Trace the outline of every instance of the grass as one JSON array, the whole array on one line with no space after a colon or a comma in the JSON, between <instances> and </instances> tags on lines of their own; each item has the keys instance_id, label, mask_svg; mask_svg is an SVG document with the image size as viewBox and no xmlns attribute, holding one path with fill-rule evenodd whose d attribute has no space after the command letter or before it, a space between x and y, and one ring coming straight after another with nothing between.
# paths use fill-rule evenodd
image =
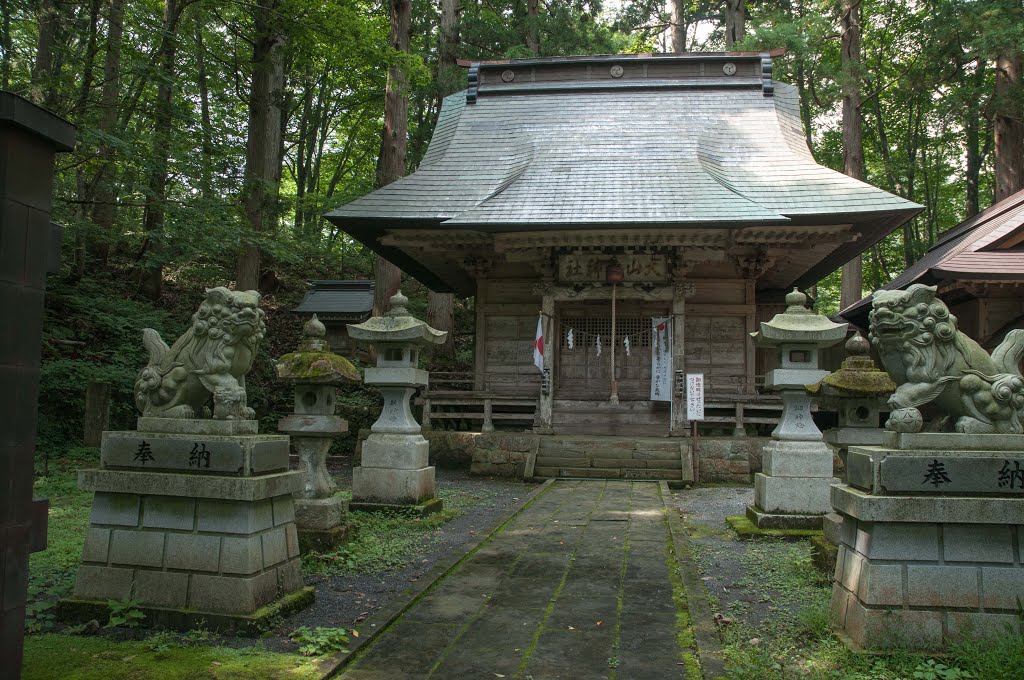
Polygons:
<instances>
[{"instance_id":1,"label":"grass","mask_svg":"<svg viewBox=\"0 0 1024 680\"><path fill-rule=\"evenodd\" d=\"M831 628L829 614L831 591L830 579L813 566L809 541L768 539L747 545L741 561L747 574L740 583L751 602L734 601L725 613L735 621L723 628L723 652L731 680L789 680L795 678L814 680L910 680L932 677L942 680L969 678L989 680L1017 680L1024 665L1024 636L1008 633L1004 637L984 643L963 643L954 647L941 659L908 652L864 655L851 651L836 637ZM949 667L943 674L927 675L936 662ZM766 614L760 622L751 613L755 608L767 606Z\"/></svg>"},{"instance_id":2,"label":"grass","mask_svg":"<svg viewBox=\"0 0 1024 680\"><path fill-rule=\"evenodd\" d=\"M469 491L442 489L437 494L444 502L444 510L424 517L418 517L397 513L369 512L351 512L349 518L357 530L356 538L328 553L308 553L303 556L304 573L343 576L376 573L402 568L411 564L427 552L436 538L439 527L459 516L469 507L486 503L491 494L485 490Z\"/></svg>"},{"instance_id":3,"label":"grass","mask_svg":"<svg viewBox=\"0 0 1024 680\"><path fill-rule=\"evenodd\" d=\"M167 644L162 637L158 644L151 641L117 641L100 637L77 637L58 634L44 634L26 637L23 676L24 680L49 680L56 678L71 680L170 680L237 679L248 678L302 680L319 678L315 660L291 654L272 653L258 647L241 649Z\"/></svg>"},{"instance_id":4,"label":"grass","mask_svg":"<svg viewBox=\"0 0 1024 680\"><path fill-rule=\"evenodd\" d=\"M77 469L95 466L98 462L98 449L75 449L70 455L50 460L48 467L48 475L36 477L33 490L35 497L49 498L47 549L30 555L28 602L25 625L29 632L45 631L53 627L52 609L56 599L70 593L81 554L88 523L93 493L77 490Z\"/></svg>"}]
</instances>

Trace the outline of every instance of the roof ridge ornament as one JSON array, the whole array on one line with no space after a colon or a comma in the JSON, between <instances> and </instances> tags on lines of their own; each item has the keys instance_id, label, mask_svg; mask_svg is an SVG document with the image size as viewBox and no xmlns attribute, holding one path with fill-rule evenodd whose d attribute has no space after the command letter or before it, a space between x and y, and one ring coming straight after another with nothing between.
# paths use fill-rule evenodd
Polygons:
<instances>
[{"instance_id":1,"label":"roof ridge ornament","mask_svg":"<svg viewBox=\"0 0 1024 680\"><path fill-rule=\"evenodd\" d=\"M477 99L477 94L479 79L480 62L473 62L468 69L468 85L466 93L466 104L475 104Z\"/></svg>"},{"instance_id":2,"label":"roof ridge ornament","mask_svg":"<svg viewBox=\"0 0 1024 680\"><path fill-rule=\"evenodd\" d=\"M773 72L773 61L770 53L763 53L761 57L762 85L762 92L765 97L772 97L774 94L774 83L772 78Z\"/></svg>"}]
</instances>

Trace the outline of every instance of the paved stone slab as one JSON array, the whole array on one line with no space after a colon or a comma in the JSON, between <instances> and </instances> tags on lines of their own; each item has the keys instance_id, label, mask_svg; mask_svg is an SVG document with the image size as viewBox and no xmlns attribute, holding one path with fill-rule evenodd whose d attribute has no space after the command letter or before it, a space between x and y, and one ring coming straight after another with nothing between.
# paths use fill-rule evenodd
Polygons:
<instances>
[{"instance_id":1,"label":"paved stone slab","mask_svg":"<svg viewBox=\"0 0 1024 680\"><path fill-rule=\"evenodd\" d=\"M506 677L623 679L686 678L677 636L677 612L667 563L671 538L663 514L658 483L605 480L556 482L409 610L339 676L351 680L387 677L391 680Z\"/></svg>"}]
</instances>

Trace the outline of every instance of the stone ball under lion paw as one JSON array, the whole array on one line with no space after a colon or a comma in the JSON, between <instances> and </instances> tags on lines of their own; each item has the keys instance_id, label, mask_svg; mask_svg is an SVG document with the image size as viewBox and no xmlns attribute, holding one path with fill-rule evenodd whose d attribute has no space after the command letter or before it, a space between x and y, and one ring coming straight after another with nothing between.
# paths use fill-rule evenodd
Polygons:
<instances>
[{"instance_id":1,"label":"stone ball under lion paw","mask_svg":"<svg viewBox=\"0 0 1024 680\"><path fill-rule=\"evenodd\" d=\"M920 412L917 408L910 407L897 409L892 412L885 425L885 429L896 432L905 433L915 433L920 432L923 427L923 418Z\"/></svg>"}]
</instances>

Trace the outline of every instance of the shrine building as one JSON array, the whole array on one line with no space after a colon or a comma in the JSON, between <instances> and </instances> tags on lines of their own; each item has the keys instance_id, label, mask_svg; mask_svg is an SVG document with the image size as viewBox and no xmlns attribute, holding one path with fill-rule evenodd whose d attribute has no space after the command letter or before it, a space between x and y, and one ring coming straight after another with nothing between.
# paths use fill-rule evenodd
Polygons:
<instances>
[{"instance_id":1,"label":"shrine building","mask_svg":"<svg viewBox=\"0 0 1024 680\"><path fill-rule=\"evenodd\" d=\"M327 214L331 222L435 291L476 297L475 371L447 392L432 374L424 420L457 410L487 401L481 429L501 428L499 417L528 417L525 427L537 434L688 436L685 375L704 374L706 399L705 426L743 434L778 417L778 402L758 392L764 373L774 367L774 355L755 349L748 334L784 308L783 296L794 287L808 287L916 215L921 206L817 164L808 149L801 125L797 89L773 79L770 53L690 53L527 59L471 64L468 89L445 98L428 151L415 173ZM542 371L534 362L539 318L542 331Z\"/></svg>"}]
</instances>

